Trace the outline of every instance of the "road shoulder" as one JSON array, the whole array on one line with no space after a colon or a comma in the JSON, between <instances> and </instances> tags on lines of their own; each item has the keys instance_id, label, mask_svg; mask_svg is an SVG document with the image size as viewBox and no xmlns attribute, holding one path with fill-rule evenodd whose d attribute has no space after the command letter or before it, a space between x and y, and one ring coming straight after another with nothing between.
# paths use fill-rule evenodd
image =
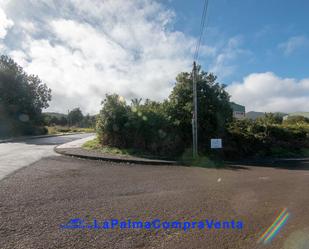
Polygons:
<instances>
[{"instance_id":1,"label":"road shoulder","mask_svg":"<svg viewBox=\"0 0 309 249\"><path fill-rule=\"evenodd\" d=\"M86 138L77 140L58 146L54 148L55 152L63 155L70 156L87 159L94 160L98 160L118 162L129 163L141 164L162 165L175 165L178 163L175 161L159 160L149 159L138 157L127 155L118 155L106 154L99 151L83 149L82 145L86 142L95 138L95 136L91 136Z\"/></svg>"}]
</instances>

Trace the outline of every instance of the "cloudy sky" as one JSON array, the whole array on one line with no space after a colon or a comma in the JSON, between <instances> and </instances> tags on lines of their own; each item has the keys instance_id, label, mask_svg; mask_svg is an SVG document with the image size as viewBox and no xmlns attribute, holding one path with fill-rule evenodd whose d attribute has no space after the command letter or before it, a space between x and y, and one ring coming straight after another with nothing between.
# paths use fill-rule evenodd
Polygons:
<instances>
[{"instance_id":1,"label":"cloudy sky","mask_svg":"<svg viewBox=\"0 0 309 249\"><path fill-rule=\"evenodd\" d=\"M173 87L177 73L191 70L194 49L198 36L203 0L188 1L183 0L63 0L0 0L0 53L9 55L29 73L38 75L52 90L53 99L48 111L66 112L75 107L79 107L86 113L97 113L100 108L100 103L106 93L118 93L129 100L136 97L148 98L159 100L166 98ZM309 19L308 14L309 2L305 0L298 0L288 3L277 0L210 0L205 36L200 51L200 63L205 71L213 72L217 75L220 82L226 84L233 101L245 105L247 110L292 112L297 111L309 111Z\"/></svg>"}]
</instances>

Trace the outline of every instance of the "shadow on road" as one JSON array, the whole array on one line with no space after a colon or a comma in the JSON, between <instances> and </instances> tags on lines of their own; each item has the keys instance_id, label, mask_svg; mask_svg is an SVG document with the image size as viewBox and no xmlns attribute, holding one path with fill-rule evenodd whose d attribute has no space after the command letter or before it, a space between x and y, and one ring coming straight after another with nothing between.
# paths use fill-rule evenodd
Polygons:
<instances>
[{"instance_id":1,"label":"shadow on road","mask_svg":"<svg viewBox=\"0 0 309 249\"><path fill-rule=\"evenodd\" d=\"M242 166L238 165L227 165L221 169L227 169L236 171L239 170L251 170L249 169L251 168L246 165Z\"/></svg>"},{"instance_id":2,"label":"shadow on road","mask_svg":"<svg viewBox=\"0 0 309 249\"><path fill-rule=\"evenodd\" d=\"M247 168L251 166L258 167L268 167L280 169L295 170L309 170L309 158L308 160L302 159L285 159L281 160L279 159L277 160L269 161L265 161L247 162L238 162L234 164L230 162L231 167L243 167Z\"/></svg>"}]
</instances>

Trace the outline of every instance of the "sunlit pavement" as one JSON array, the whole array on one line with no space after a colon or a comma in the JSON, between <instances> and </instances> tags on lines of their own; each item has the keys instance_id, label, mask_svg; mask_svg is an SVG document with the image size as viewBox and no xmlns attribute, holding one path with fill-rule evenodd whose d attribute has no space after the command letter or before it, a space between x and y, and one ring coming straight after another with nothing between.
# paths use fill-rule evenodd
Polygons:
<instances>
[{"instance_id":1,"label":"sunlit pavement","mask_svg":"<svg viewBox=\"0 0 309 249\"><path fill-rule=\"evenodd\" d=\"M56 145L72 141L78 139L82 138L89 137L89 134L75 134L77 135L72 135L52 137L29 139L22 141L16 142L0 143L0 180L11 173L21 168L37 161L42 158L50 156L57 156L53 149Z\"/></svg>"}]
</instances>

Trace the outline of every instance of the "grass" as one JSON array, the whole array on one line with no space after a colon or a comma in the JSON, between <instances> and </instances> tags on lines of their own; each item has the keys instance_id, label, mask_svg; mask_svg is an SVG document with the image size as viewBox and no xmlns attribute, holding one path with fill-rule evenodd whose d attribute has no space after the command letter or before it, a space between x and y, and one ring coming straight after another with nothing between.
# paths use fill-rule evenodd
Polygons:
<instances>
[{"instance_id":1,"label":"grass","mask_svg":"<svg viewBox=\"0 0 309 249\"><path fill-rule=\"evenodd\" d=\"M150 159L158 159L175 160L175 158L159 158L155 156L132 149L123 149L102 145L100 144L97 138L86 142L83 144L83 148L89 150L95 150L105 154L117 155L128 156L133 156ZM208 168L220 168L225 165L223 161L214 156L211 157L207 156L199 156L196 158L192 158L192 150L188 150L177 160L181 164L189 166L201 167Z\"/></svg>"},{"instance_id":2,"label":"grass","mask_svg":"<svg viewBox=\"0 0 309 249\"><path fill-rule=\"evenodd\" d=\"M102 146L97 138L92 140L85 142L82 147L85 149L90 150L95 150L105 154L118 155L128 156L132 156L149 159L168 160L174 160L174 158L161 157L150 154L144 151L142 151L134 149L122 149L120 148L103 145Z\"/></svg>"},{"instance_id":3,"label":"grass","mask_svg":"<svg viewBox=\"0 0 309 249\"><path fill-rule=\"evenodd\" d=\"M191 166L207 168L224 168L226 164L222 159L221 153L213 153L213 155L201 155L195 158L192 157L192 149L187 149L180 158L176 159L179 163L184 165ZM134 156L144 158L175 160L175 158L171 159L172 158L159 158L149 154L143 153L141 151L137 151L132 149L122 149L114 147L106 146L102 146L97 138L92 140L87 142L82 147L88 150L95 150L105 154L125 156ZM272 148L272 157L288 157L292 158L299 157L309 157L309 149L302 149L300 153L295 153L279 148Z\"/></svg>"},{"instance_id":4,"label":"grass","mask_svg":"<svg viewBox=\"0 0 309 249\"><path fill-rule=\"evenodd\" d=\"M97 138L92 140L85 142L82 147L89 150L95 150L99 151L103 153L117 155L130 155L130 153L129 151L125 149L121 149L114 147L107 146L103 146L100 144L98 139Z\"/></svg>"},{"instance_id":5,"label":"grass","mask_svg":"<svg viewBox=\"0 0 309 249\"><path fill-rule=\"evenodd\" d=\"M210 156L199 156L195 158L191 157L182 163L186 164L185 165L198 167L207 168L221 168L225 166L225 164L223 160L221 160L209 157Z\"/></svg>"},{"instance_id":6,"label":"grass","mask_svg":"<svg viewBox=\"0 0 309 249\"><path fill-rule=\"evenodd\" d=\"M192 155L192 149L189 149L184 152L179 161L183 164L189 166L201 167L206 168L221 168L225 166L225 164L224 162L220 157L217 153L212 153L214 154L210 156L208 155L200 155L194 158Z\"/></svg>"},{"instance_id":7,"label":"grass","mask_svg":"<svg viewBox=\"0 0 309 249\"><path fill-rule=\"evenodd\" d=\"M94 132L96 131L92 128L81 128L75 127L57 126L50 126L45 128L49 129L48 130L48 134L50 135L53 135L67 133L79 133L83 132L87 133Z\"/></svg>"}]
</instances>

